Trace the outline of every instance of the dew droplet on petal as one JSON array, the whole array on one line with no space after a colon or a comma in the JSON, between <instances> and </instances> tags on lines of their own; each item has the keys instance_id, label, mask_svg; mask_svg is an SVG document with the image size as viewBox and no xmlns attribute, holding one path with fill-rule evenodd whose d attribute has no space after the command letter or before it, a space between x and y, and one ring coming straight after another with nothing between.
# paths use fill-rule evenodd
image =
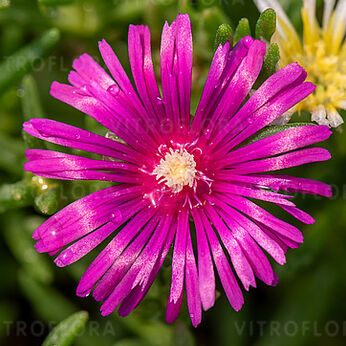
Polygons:
<instances>
[{"instance_id":1,"label":"dew droplet on petal","mask_svg":"<svg viewBox=\"0 0 346 346\"><path fill-rule=\"evenodd\" d=\"M112 96L117 96L119 94L120 90L117 84L112 84L114 85L109 86L107 90Z\"/></svg>"},{"instance_id":2,"label":"dew droplet on petal","mask_svg":"<svg viewBox=\"0 0 346 346\"><path fill-rule=\"evenodd\" d=\"M47 138L45 137L50 137L50 134L43 131L39 131L39 132L41 136Z\"/></svg>"},{"instance_id":3,"label":"dew droplet on petal","mask_svg":"<svg viewBox=\"0 0 346 346\"><path fill-rule=\"evenodd\" d=\"M56 238L57 234L56 228L55 227L51 228L48 232L48 234L49 234L51 238Z\"/></svg>"},{"instance_id":4,"label":"dew droplet on petal","mask_svg":"<svg viewBox=\"0 0 346 346\"><path fill-rule=\"evenodd\" d=\"M111 215L111 219L110 221L114 223L117 223L121 221L123 217L122 214L120 210L118 210L114 211Z\"/></svg>"},{"instance_id":5,"label":"dew droplet on petal","mask_svg":"<svg viewBox=\"0 0 346 346\"><path fill-rule=\"evenodd\" d=\"M157 98L157 103L160 105L165 103L163 99L164 98L158 97Z\"/></svg>"}]
</instances>

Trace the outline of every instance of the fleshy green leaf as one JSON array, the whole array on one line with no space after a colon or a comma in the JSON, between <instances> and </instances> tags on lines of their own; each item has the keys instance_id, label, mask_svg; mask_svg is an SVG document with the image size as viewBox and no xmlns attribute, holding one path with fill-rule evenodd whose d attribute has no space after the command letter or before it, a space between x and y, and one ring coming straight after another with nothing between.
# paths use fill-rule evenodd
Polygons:
<instances>
[{"instance_id":1,"label":"fleshy green leaf","mask_svg":"<svg viewBox=\"0 0 346 346\"><path fill-rule=\"evenodd\" d=\"M148 320L143 318L138 317L138 315L133 314L124 319L123 321L127 328L137 335L142 339L146 341L147 344L154 346L167 345L171 345L173 340L174 334L172 329L166 324L159 321L152 320Z\"/></svg>"},{"instance_id":2,"label":"fleshy green leaf","mask_svg":"<svg viewBox=\"0 0 346 346\"><path fill-rule=\"evenodd\" d=\"M75 2L75 0L38 0L38 2L40 5L53 6L57 6L70 4Z\"/></svg>"},{"instance_id":3,"label":"fleshy green leaf","mask_svg":"<svg viewBox=\"0 0 346 346\"><path fill-rule=\"evenodd\" d=\"M32 118L38 118L43 117L44 113L40 100L36 83L34 79L31 75L25 75L22 81L21 98L22 104L23 116L25 120L29 120ZM46 149L45 142L30 135L23 131L23 138L27 148Z\"/></svg>"},{"instance_id":4,"label":"fleshy green leaf","mask_svg":"<svg viewBox=\"0 0 346 346\"><path fill-rule=\"evenodd\" d=\"M71 345L80 332L84 329L89 317L88 312L84 311L81 311L74 314L58 324L50 333L41 346L67 346Z\"/></svg>"},{"instance_id":5,"label":"fleshy green leaf","mask_svg":"<svg viewBox=\"0 0 346 346\"><path fill-rule=\"evenodd\" d=\"M58 29L50 29L39 38L35 40L9 57L0 64L0 94L9 88L34 67L35 62L47 54L56 45L59 40L60 35Z\"/></svg>"},{"instance_id":6,"label":"fleshy green leaf","mask_svg":"<svg viewBox=\"0 0 346 346\"><path fill-rule=\"evenodd\" d=\"M135 339L124 339L112 345L115 346L145 346L148 344L144 341L143 341Z\"/></svg>"},{"instance_id":7,"label":"fleshy green leaf","mask_svg":"<svg viewBox=\"0 0 346 346\"><path fill-rule=\"evenodd\" d=\"M236 43L242 38L249 35L250 36L251 36L251 32L249 22L247 18L242 18L239 22L235 30L234 37L234 44Z\"/></svg>"},{"instance_id":8,"label":"fleshy green leaf","mask_svg":"<svg viewBox=\"0 0 346 346\"><path fill-rule=\"evenodd\" d=\"M40 317L43 320L47 322L60 321L75 313L77 309L71 301L64 296L56 289L51 286L43 284L34 279L31 275L23 271L19 271L19 285L23 293L30 302L33 308Z\"/></svg>"},{"instance_id":9,"label":"fleshy green leaf","mask_svg":"<svg viewBox=\"0 0 346 346\"><path fill-rule=\"evenodd\" d=\"M59 206L60 190L58 186L57 187L53 187L43 192L38 196L36 197L34 202L35 206L38 210L40 212L47 215L52 215L58 211L59 210Z\"/></svg>"},{"instance_id":10,"label":"fleshy green leaf","mask_svg":"<svg viewBox=\"0 0 346 346\"><path fill-rule=\"evenodd\" d=\"M270 46L264 60L262 69L264 72L267 78L275 72L277 63L279 62L280 56L278 44L274 43L270 45Z\"/></svg>"},{"instance_id":11,"label":"fleshy green leaf","mask_svg":"<svg viewBox=\"0 0 346 346\"><path fill-rule=\"evenodd\" d=\"M0 132L0 145L1 149L0 162L0 168L6 171L11 174L20 177L22 172L22 163L24 160L24 146L22 142L16 139L10 137ZM1 201L1 194L0 199Z\"/></svg>"},{"instance_id":12,"label":"fleshy green leaf","mask_svg":"<svg viewBox=\"0 0 346 346\"><path fill-rule=\"evenodd\" d=\"M2 52L3 56L8 56L12 54L17 50L20 48L23 43L23 33L22 28L15 24L5 25L2 29Z\"/></svg>"},{"instance_id":13,"label":"fleshy green leaf","mask_svg":"<svg viewBox=\"0 0 346 346\"><path fill-rule=\"evenodd\" d=\"M276 29L276 14L274 10L270 8L269 8L262 12L257 21L255 29L255 34L257 39L261 39L263 38L267 41L269 42Z\"/></svg>"},{"instance_id":14,"label":"fleshy green leaf","mask_svg":"<svg viewBox=\"0 0 346 346\"><path fill-rule=\"evenodd\" d=\"M127 23L131 22L142 15L144 13L146 5L146 1L129 0L125 2L119 2L118 5L111 10L109 15L112 22L119 23Z\"/></svg>"},{"instance_id":15,"label":"fleshy green leaf","mask_svg":"<svg viewBox=\"0 0 346 346\"><path fill-rule=\"evenodd\" d=\"M266 55L264 59L261 71L255 83L253 88L256 89L268 78L273 74L276 72L276 66L280 59L279 46L275 43L274 43L270 45Z\"/></svg>"},{"instance_id":16,"label":"fleshy green leaf","mask_svg":"<svg viewBox=\"0 0 346 346\"><path fill-rule=\"evenodd\" d=\"M51 267L47 261L47 258L36 251L34 247L34 241L31 237L32 231L43 222L42 218L24 217L20 212L15 212L6 217L6 221L3 226L4 230L4 236L7 244L13 255L22 266L26 272L29 272L38 280L45 283L49 283L53 280L53 275Z\"/></svg>"},{"instance_id":17,"label":"fleshy green leaf","mask_svg":"<svg viewBox=\"0 0 346 346\"><path fill-rule=\"evenodd\" d=\"M31 75L25 75L22 81L22 107L25 120L29 120L32 118L39 118L44 116L43 108L42 107L39 96L37 85L34 79Z\"/></svg>"},{"instance_id":18,"label":"fleshy green leaf","mask_svg":"<svg viewBox=\"0 0 346 346\"><path fill-rule=\"evenodd\" d=\"M8 210L32 205L34 199L35 193L35 187L23 181L12 184L5 184L0 187L0 214Z\"/></svg>"},{"instance_id":19,"label":"fleshy green leaf","mask_svg":"<svg viewBox=\"0 0 346 346\"><path fill-rule=\"evenodd\" d=\"M0 302L0 321L2 321L2 323L0 323L0 341L3 341L4 337L8 337L8 329L11 323L16 320L18 313L17 309L13 304L12 302L8 302L4 300L3 300L1 301Z\"/></svg>"},{"instance_id":20,"label":"fleshy green leaf","mask_svg":"<svg viewBox=\"0 0 346 346\"><path fill-rule=\"evenodd\" d=\"M218 29L216 33L215 41L214 46L215 51L220 44L224 45L227 41L229 41L232 48L233 44L233 31L230 25L228 24L221 24Z\"/></svg>"},{"instance_id":21,"label":"fleshy green leaf","mask_svg":"<svg viewBox=\"0 0 346 346\"><path fill-rule=\"evenodd\" d=\"M270 126L266 127L249 138L247 141L243 142L243 146L250 144L275 134L286 130L291 128L304 126L309 125L316 125L315 123L311 123L305 122L307 123L300 122L302 123L291 123L284 125L280 125Z\"/></svg>"}]
</instances>

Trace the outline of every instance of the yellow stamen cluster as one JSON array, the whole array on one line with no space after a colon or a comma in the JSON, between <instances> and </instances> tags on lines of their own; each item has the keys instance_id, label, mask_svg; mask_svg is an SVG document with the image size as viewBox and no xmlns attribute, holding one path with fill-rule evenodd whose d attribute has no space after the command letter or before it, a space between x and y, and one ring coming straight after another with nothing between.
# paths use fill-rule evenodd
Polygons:
<instances>
[{"instance_id":1,"label":"yellow stamen cluster","mask_svg":"<svg viewBox=\"0 0 346 346\"><path fill-rule=\"evenodd\" d=\"M192 188L195 177L197 170L195 169L196 165L193 155L189 153L184 149L178 149L174 150L171 148L169 152L160 160L160 164L155 168L153 172L156 176L156 179L160 182L165 182L166 186L170 187L174 193L181 192L186 184Z\"/></svg>"}]
</instances>

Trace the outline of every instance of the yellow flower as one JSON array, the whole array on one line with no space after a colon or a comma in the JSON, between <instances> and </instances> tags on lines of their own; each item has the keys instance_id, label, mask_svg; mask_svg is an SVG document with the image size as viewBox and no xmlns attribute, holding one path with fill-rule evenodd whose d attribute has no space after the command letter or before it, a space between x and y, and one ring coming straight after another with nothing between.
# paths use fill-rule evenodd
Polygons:
<instances>
[{"instance_id":1,"label":"yellow flower","mask_svg":"<svg viewBox=\"0 0 346 346\"><path fill-rule=\"evenodd\" d=\"M295 111L305 110L311 112L311 120L321 124L337 127L344 122L337 109L346 109L346 43L344 39L346 27L346 0L339 0L335 8L335 0L324 0L324 8L322 25L319 24L315 14L316 10L316 0L303 0L302 14L303 30L303 39L299 36L277 0L254 0L259 10L263 11L268 8L273 8L277 14L277 30L272 39L279 44L280 52L280 64L283 66L296 61L307 71L309 80L317 86L314 93L297 105Z\"/></svg>"}]
</instances>

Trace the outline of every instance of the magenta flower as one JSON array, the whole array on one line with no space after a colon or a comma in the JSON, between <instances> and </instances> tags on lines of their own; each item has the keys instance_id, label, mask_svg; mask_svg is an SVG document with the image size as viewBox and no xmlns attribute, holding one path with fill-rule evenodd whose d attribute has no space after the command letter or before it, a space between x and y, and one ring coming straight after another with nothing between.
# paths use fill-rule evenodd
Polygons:
<instances>
[{"instance_id":1,"label":"magenta flower","mask_svg":"<svg viewBox=\"0 0 346 346\"><path fill-rule=\"evenodd\" d=\"M77 289L78 296L87 296L91 291L96 301L102 301L102 315L108 315L118 307L120 316L127 316L144 297L152 284L173 243L172 280L166 316L169 323L178 317L185 287L189 312L194 326L200 324L202 311L213 307L215 298L215 267L224 290L233 308L238 311L244 303L239 281L246 290L256 286L255 276L269 285L275 285L278 279L262 249L280 264L285 264L285 254L288 248L297 248L303 240L301 232L295 227L279 219L251 200L255 199L273 203L304 223L313 224L313 218L295 206L288 193L331 195L330 186L313 180L274 174L268 172L329 159L330 153L324 148L302 148L328 138L331 133L327 126L308 125L291 128L244 146L243 142L314 91L312 83L304 82L307 74L297 63L290 64L273 75L244 103L245 99L260 72L266 44L248 37L241 39L232 50L228 42L216 51L198 108L194 117L190 115L192 60L192 44L191 25L188 15L178 15L172 25L164 24L161 43L161 93L155 79L151 55L149 28L142 26L130 26L128 39L131 68L137 91L133 87L113 51L104 40L99 43L100 52L112 78L88 55L84 54L74 61L69 77L70 86L53 82L50 94L91 116L113 133L108 138L71 126L47 119L33 119L23 125L26 132L45 141L101 155L98 160L45 150L28 150L25 169L43 177L67 180L100 180L120 183L78 200L51 217L34 232L37 250L52 255L59 254L54 262L61 267L69 265L87 254L112 234L113 238L95 259L83 275ZM196 243L190 224L193 220ZM116 140L114 134L123 140Z\"/></svg>"}]
</instances>

